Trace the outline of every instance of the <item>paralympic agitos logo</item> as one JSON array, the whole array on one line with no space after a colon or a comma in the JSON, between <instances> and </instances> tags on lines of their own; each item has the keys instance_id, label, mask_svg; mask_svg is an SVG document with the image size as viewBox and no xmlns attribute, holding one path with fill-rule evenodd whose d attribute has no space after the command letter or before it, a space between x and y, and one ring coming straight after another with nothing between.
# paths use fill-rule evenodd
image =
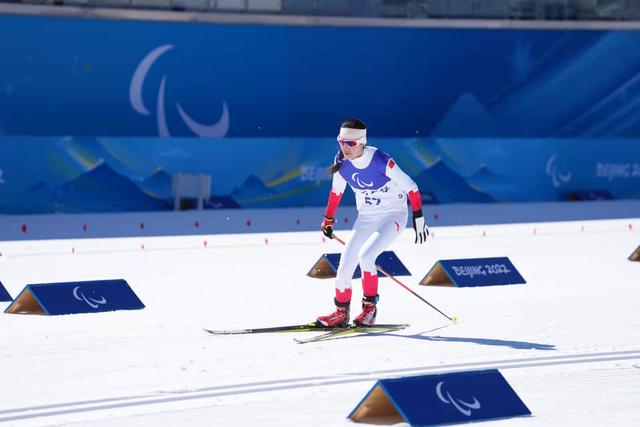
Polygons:
<instances>
[{"instance_id":1,"label":"paralympic agitos logo","mask_svg":"<svg viewBox=\"0 0 640 427\"><path fill-rule=\"evenodd\" d=\"M449 390L443 390L444 381L440 381L436 386L436 394L440 401L446 404L452 405L462 414L466 416L471 416L473 410L479 410L482 406L475 396L472 396L472 401L468 402L452 395Z\"/></svg>"},{"instance_id":2,"label":"paralympic agitos logo","mask_svg":"<svg viewBox=\"0 0 640 427\"><path fill-rule=\"evenodd\" d=\"M557 188L571 180L572 176L571 172L562 172L558 166L557 161L558 155L554 153L547 161L545 169L546 173L550 176L553 184L555 188Z\"/></svg>"},{"instance_id":3,"label":"paralympic agitos logo","mask_svg":"<svg viewBox=\"0 0 640 427\"><path fill-rule=\"evenodd\" d=\"M143 92L145 81L150 70L159 58L167 52L175 48L173 45L168 44L157 47L147 54L138 65L131 79L129 91L129 98L131 105L136 112L143 115L148 116L152 114L144 103L143 96ZM196 135L200 137L212 138L223 137L228 133L230 117L226 101L223 101L222 114L218 121L212 124L207 124L199 123L188 115L180 103L176 101L175 106L181 118L187 127ZM158 131L158 135L162 137L170 137L171 135L167 121L167 106L165 103L165 92L166 86L170 83L166 74L164 74L157 90L155 112Z\"/></svg>"},{"instance_id":4,"label":"paralympic agitos logo","mask_svg":"<svg viewBox=\"0 0 640 427\"><path fill-rule=\"evenodd\" d=\"M80 288L80 286L76 286L73 290L73 297L79 301L83 301L92 308L97 309L101 305L107 304L107 300L103 295L98 298L87 296L84 293Z\"/></svg>"}]
</instances>

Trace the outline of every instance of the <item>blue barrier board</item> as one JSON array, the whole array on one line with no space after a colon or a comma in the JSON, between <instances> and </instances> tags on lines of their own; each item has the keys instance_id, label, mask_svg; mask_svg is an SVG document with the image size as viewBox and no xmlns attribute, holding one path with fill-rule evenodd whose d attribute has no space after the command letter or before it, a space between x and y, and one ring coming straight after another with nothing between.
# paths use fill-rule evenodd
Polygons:
<instances>
[{"instance_id":1,"label":"blue barrier board","mask_svg":"<svg viewBox=\"0 0 640 427\"><path fill-rule=\"evenodd\" d=\"M531 415L530 411L498 370L477 371L418 376L379 380L348 417L357 422L374 422L382 417L393 422L405 422L413 426L423 426L456 423Z\"/></svg>"},{"instance_id":2,"label":"blue barrier board","mask_svg":"<svg viewBox=\"0 0 640 427\"><path fill-rule=\"evenodd\" d=\"M35 314L54 315L103 312L119 310L135 310L144 308L144 305L133 291L125 280L118 279L114 280L107 280L35 284L30 284L25 287L14 301L5 311L6 313L23 314Z\"/></svg>"},{"instance_id":3,"label":"blue barrier board","mask_svg":"<svg viewBox=\"0 0 640 427\"><path fill-rule=\"evenodd\" d=\"M4 287L1 281L0 284L0 302L12 301L13 300L11 296L8 292Z\"/></svg>"},{"instance_id":4,"label":"blue barrier board","mask_svg":"<svg viewBox=\"0 0 640 427\"><path fill-rule=\"evenodd\" d=\"M306 275L316 278L329 278L336 277L337 271L340 263L341 253L330 253L328 254L323 254ZM411 274L393 251L385 251L380 254L376 260L376 265L380 268L384 269L387 273L393 276L411 276ZM361 278L361 271L359 265L354 272L353 279ZM383 278L385 274L378 270L378 275Z\"/></svg>"},{"instance_id":5,"label":"blue barrier board","mask_svg":"<svg viewBox=\"0 0 640 427\"><path fill-rule=\"evenodd\" d=\"M420 282L420 285L437 286L464 287L487 286L517 284L527 283L507 257L496 257L494 258L462 259L446 260L439 260Z\"/></svg>"}]
</instances>

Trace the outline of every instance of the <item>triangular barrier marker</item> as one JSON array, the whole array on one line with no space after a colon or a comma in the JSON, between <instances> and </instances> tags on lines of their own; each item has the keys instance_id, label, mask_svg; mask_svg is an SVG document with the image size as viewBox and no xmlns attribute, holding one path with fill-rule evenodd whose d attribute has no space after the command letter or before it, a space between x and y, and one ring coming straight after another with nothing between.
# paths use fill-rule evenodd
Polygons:
<instances>
[{"instance_id":1,"label":"triangular barrier marker","mask_svg":"<svg viewBox=\"0 0 640 427\"><path fill-rule=\"evenodd\" d=\"M329 253L322 255L309 271L307 275L314 278L331 278L336 277L338 268L340 263L341 253ZM385 251L380 254L376 260L376 265L383 269L392 276L411 276L411 274L393 251ZM355 271L353 277L354 279L362 277L359 265ZM381 278L386 276L380 271L377 272Z\"/></svg>"},{"instance_id":2,"label":"triangular barrier marker","mask_svg":"<svg viewBox=\"0 0 640 427\"><path fill-rule=\"evenodd\" d=\"M13 301L12 297L4 287L1 281L0 284L0 302Z\"/></svg>"},{"instance_id":3,"label":"triangular barrier marker","mask_svg":"<svg viewBox=\"0 0 640 427\"><path fill-rule=\"evenodd\" d=\"M110 280L33 284L27 285L7 308L4 313L17 314L57 315L68 314L104 312L119 310L137 310L145 307L124 279Z\"/></svg>"},{"instance_id":4,"label":"triangular barrier marker","mask_svg":"<svg viewBox=\"0 0 640 427\"><path fill-rule=\"evenodd\" d=\"M453 287L455 286L453 282L443 267L440 262L436 262L432 268L422 280L419 284L426 286L430 285L433 286L442 286Z\"/></svg>"},{"instance_id":5,"label":"triangular barrier marker","mask_svg":"<svg viewBox=\"0 0 640 427\"><path fill-rule=\"evenodd\" d=\"M364 422L372 424L395 424L403 422L413 425L425 426L514 417L532 414L498 370L494 370L462 372L387 379L379 380L348 416L353 422Z\"/></svg>"},{"instance_id":6,"label":"triangular barrier marker","mask_svg":"<svg viewBox=\"0 0 640 427\"><path fill-rule=\"evenodd\" d=\"M630 255L628 259L631 261L640 261L640 246L638 246L638 248Z\"/></svg>"},{"instance_id":7,"label":"triangular barrier marker","mask_svg":"<svg viewBox=\"0 0 640 427\"><path fill-rule=\"evenodd\" d=\"M399 413L394 404L387 396L381 385L376 385L371 389L369 393L349 417L354 422L394 424L400 423L404 421L403 416Z\"/></svg>"},{"instance_id":8,"label":"triangular barrier marker","mask_svg":"<svg viewBox=\"0 0 640 427\"><path fill-rule=\"evenodd\" d=\"M35 314L42 315L47 314L44 309L35 296L34 296L29 287L26 287L18 296L15 300L5 311L6 313L17 314Z\"/></svg>"},{"instance_id":9,"label":"triangular barrier marker","mask_svg":"<svg viewBox=\"0 0 640 427\"><path fill-rule=\"evenodd\" d=\"M507 257L496 257L494 258L462 259L444 260L437 261L431 269L419 283L420 285L429 286L464 287L487 286L519 284L527 283Z\"/></svg>"},{"instance_id":10,"label":"triangular barrier marker","mask_svg":"<svg viewBox=\"0 0 640 427\"><path fill-rule=\"evenodd\" d=\"M318 260L307 274L309 277L318 278L329 278L336 277L338 264L339 262L339 256L337 263L334 259L336 254L323 254Z\"/></svg>"}]
</instances>

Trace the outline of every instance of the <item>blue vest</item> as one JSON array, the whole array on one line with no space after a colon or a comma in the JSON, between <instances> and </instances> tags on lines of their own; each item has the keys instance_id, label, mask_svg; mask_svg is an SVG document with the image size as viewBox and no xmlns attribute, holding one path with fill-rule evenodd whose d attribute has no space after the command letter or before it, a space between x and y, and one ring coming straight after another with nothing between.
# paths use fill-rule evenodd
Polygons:
<instances>
[{"instance_id":1,"label":"blue vest","mask_svg":"<svg viewBox=\"0 0 640 427\"><path fill-rule=\"evenodd\" d=\"M390 181L390 178L386 176L386 167L389 160L390 156L380 150L376 150L373 155L369 165L363 169L356 168L351 161L345 159L339 171L340 174L353 189L362 190L377 190L383 187L386 183Z\"/></svg>"}]
</instances>

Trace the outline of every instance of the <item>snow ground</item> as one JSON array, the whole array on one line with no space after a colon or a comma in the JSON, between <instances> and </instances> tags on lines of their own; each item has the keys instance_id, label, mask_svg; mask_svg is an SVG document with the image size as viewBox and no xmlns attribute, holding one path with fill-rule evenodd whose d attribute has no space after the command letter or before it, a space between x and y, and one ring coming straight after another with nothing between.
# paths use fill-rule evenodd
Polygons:
<instances>
[{"instance_id":1,"label":"snow ground","mask_svg":"<svg viewBox=\"0 0 640 427\"><path fill-rule=\"evenodd\" d=\"M291 340L296 334L211 337L201 328L226 329L304 323L332 310L333 280L312 279L305 275L322 253L342 250L338 243L322 240L319 232L0 242L0 280L14 297L28 283L125 278L147 307L138 311L48 317L0 314L0 425L131 426L183 425L196 426L329 426L356 425L345 418L378 379L398 376L492 368L498 368L533 413L531 417L486 422L497 425L560 426L640 425L640 263L626 260L640 243L640 218L611 220L446 227L433 227L434 236L424 247L415 246L409 229L391 247L414 275L400 279L441 310L460 319L455 325L386 278L380 281L379 323L411 323L411 328L397 332L300 345ZM477 288L435 288L416 285L438 259L509 256L528 284ZM354 299L361 297L360 283L354 280Z\"/></svg>"}]
</instances>

